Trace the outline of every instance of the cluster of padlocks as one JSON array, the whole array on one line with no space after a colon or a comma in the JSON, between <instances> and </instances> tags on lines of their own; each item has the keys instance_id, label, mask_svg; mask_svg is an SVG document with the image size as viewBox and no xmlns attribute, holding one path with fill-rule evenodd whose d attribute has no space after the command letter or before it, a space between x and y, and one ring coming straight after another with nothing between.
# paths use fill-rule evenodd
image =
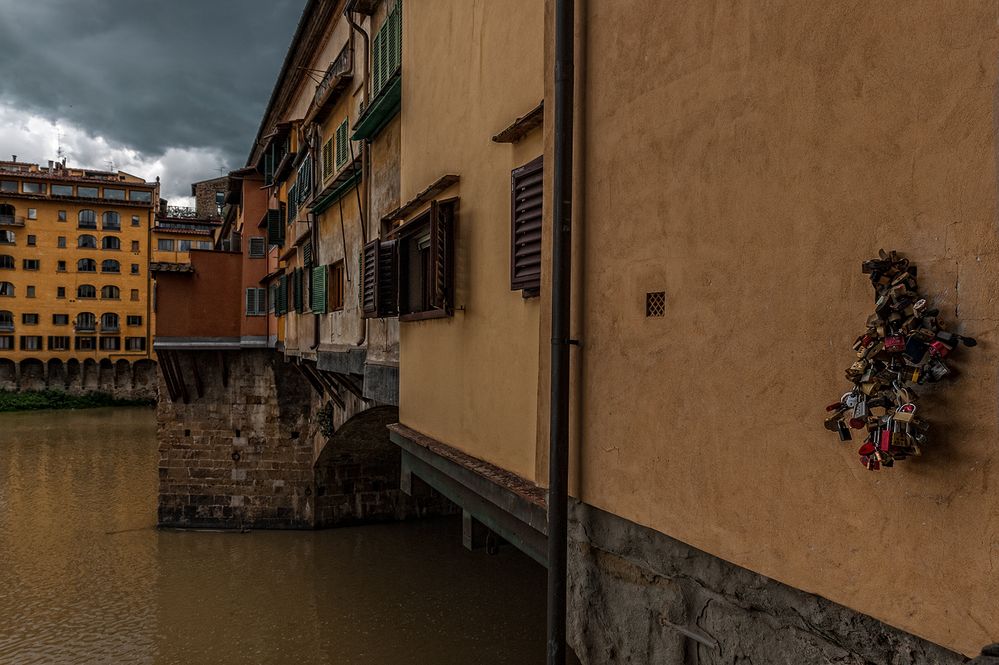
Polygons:
<instances>
[{"instance_id":1,"label":"cluster of padlocks","mask_svg":"<svg viewBox=\"0 0 999 665\"><path fill-rule=\"evenodd\" d=\"M875 310L867 323L867 330L854 344L858 359L846 371L846 377L855 387L827 409L826 428L838 433L841 441L852 441L851 429L866 430L866 437L858 452L865 467L872 470L893 466L894 462L920 453L929 424L917 415L917 396L912 386L939 381L952 372L945 360L961 343L969 347L977 345L975 339L945 331L937 309L932 309L918 291L916 266L894 252L881 251L879 257L862 263L862 271L869 275L875 291Z\"/></svg>"}]
</instances>

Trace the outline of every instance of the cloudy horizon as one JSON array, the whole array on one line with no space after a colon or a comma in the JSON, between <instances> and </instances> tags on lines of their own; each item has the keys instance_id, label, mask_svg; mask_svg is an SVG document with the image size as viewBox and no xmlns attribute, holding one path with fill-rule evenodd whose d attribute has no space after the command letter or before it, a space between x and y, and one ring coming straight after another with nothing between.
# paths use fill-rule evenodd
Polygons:
<instances>
[{"instance_id":1,"label":"cloudy horizon","mask_svg":"<svg viewBox=\"0 0 999 665\"><path fill-rule=\"evenodd\" d=\"M0 64L0 158L43 164L64 156L70 166L107 170L111 168L152 180L160 176L162 197L181 205L190 204L190 184L243 166L305 0L176 0L170 3L137 5L127 0L106 0L86 4L65 0L34 3L0 0L5 19L0 26L0 39L5 45L5 57Z\"/></svg>"}]
</instances>

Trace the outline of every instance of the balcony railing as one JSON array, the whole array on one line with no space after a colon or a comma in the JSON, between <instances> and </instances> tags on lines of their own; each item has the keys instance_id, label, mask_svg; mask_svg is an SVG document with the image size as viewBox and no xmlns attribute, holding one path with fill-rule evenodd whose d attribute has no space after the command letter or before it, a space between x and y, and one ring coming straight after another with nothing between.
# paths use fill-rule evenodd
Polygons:
<instances>
[{"instance_id":1,"label":"balcony railing","mask_svg":"<svg viewBox=\"0 0 999 665\"><path fill-rule=\"evenodd\" d=\"M25 224L25 218L20 216L8 215L0 215L0 225L9 226L14 226L23 227Z\"/></svg>"},{"instance_id":2,"label":"balcony railing","mask_svg":"<svg viewBox=\"0 0 999 665\"><path fill-rule=\"evenodd\" d=\"M96 331L96 324L92 323L77 323L73 326L76 332L92 333Z\"/></svg>"},{"instance_id":3,"label":"balcony railing","mask_svg":"<svg viewBox=\"0 0 999 665\"><path fill-rule=\"evenodd\" d=\"M352 57L353 53L349 43L341 51L337 56L330 64L321 82L317 85L314 100L316 107L321 106L326 101L326 97L336 88L342 85L344 79L352 73Z\"/></svg>"},{"instance_id":4,"label":"balcony railing","mask_svg":"<svg viewBox=\"0 0 999 665\"><path fill-rule=\"evenodd\" d=\"M15 328L14 323L0 323L0 332L14 332Z\"/></svg>"},{"instance_id":5,"label":"balcony railing","mask_svg":"<svg viewBox=\"0 0 999 665\"><path fill-rule=\"evenodd\" d=\"M120 332L120 325L116 324L112 326L108 325L102 325L100 330L101 334L116 334Z\"/></svg>"}]
</instances>

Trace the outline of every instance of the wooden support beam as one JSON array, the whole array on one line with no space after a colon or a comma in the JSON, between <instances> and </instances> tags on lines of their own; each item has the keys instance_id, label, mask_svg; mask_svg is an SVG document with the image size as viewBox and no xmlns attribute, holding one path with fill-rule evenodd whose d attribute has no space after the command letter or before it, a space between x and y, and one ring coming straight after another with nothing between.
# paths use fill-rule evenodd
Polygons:
<instances>
[{"instance_id":1,"label":"wooden support beam","mask_svg":"<svg viewBox=\"0 0 999 665\"><path fill-rule=\"evenodd\" d=\"M204 394L204 389L197 362L192 362L193 378L194 376L195 386L198 398L203 398Z\"/></svg>"}]
</instances>

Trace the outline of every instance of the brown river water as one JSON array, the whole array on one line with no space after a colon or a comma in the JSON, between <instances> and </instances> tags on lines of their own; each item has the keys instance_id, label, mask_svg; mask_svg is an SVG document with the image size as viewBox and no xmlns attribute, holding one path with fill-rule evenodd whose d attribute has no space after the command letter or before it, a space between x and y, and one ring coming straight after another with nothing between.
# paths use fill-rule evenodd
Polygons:
<instances>
[{"instance_id":1,"label":"brown river water","mask_svg":"<svg viewBox=\"0 0 999 665\"><path fill-rule=\"evenodd\" d=\"M0 664L57 663L246 664L250 663L463 665L544 662L545 580L543 568L507 546L494 556L462 549L459 518L308 532L267 532L236 533L157 530L155 526L157 470L154 412L148 409L99 409L0 414Z\"/></svg>"}]
</instances>

